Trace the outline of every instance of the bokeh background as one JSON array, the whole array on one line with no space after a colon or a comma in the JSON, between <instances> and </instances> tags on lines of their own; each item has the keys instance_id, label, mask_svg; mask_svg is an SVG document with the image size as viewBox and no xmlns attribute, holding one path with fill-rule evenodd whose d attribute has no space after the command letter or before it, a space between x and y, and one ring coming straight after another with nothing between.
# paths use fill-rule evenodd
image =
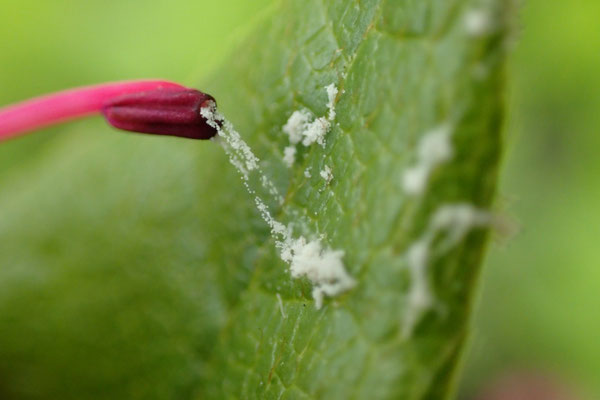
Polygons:
<instances>
[{"instance_id":1,"label":"bokeh background","mask_svg":"<svg viewBox=\"0 0 600 400\"><path fill-rule=\"evenodd\" d=\"M519 232L513 237L492 247L483 274L483 285L476 314L474 335L463 379L463 391L467 392L492 375L508 369L536 369L561 375L575 385L585 386L591 397L600 399L600 254L597 243L600 233L600 158L595 152L600 146L600 31L597 20L600 15L600 2L593 0L577 0L570 2L535 0L522 0L515 47L510 66L510 89L505 161L497 208L519 225Z\"/></svg>"},{"instance_id":2,"label":"bokeh background","mask_svg":"<svg viewBox=\"0 0 600 400\"><path fill-rule=\"evenodd\" d=\"M593 398L600 398L600 252L596 243L600 235L600 214L597 210L600 199L600 158L596 153L600 143L600 32L598 23L600 4L597 0L576 0L569 2L530 0L522 2L510 64L509 117L507 122L505 166L496 209L518 229L512 237L503 237L493 244L484 269L470 348L465 357L465 369L459 383L459 398L468 399L495 378L522 370L546 373L579 388ZM159 77L193 85L214 70L272 0L156 0L151 2L140 0L18 0L0 0L0 105L63 88L112 80ZM48 149L65 128L60 127L0 145L0 190L9 190L19 172Z\"/></svg>"}]
</instances>

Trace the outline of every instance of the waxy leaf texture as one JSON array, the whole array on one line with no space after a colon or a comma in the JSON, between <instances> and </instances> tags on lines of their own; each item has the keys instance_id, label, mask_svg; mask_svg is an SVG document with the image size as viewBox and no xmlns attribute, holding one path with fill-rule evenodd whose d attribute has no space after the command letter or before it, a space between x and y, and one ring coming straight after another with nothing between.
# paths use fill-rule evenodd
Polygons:
<instances>
[{"instance_id":1,"label":"waxy leaf texture","mask_svg":"<svg viewBox=\"0 0 600 400\"><path fill-rule=\"evenodd\" d=\"M257 23L257 28L211 77L196 84L217 99L219 107L259 158L262 173L272 182L284 199L264 198L274 217L307 238L344 252L343 263L355 286L325 300L322 308L316 309L308 279L293 279L250 195L218 143L115 134L98 124L64 136L25 170L3 179L18 179L20 173L37 176L0 193L0 398L23 398L375 399L442 399L450 395L468 330L469 314L489 228L502 142L504 67L509 37L510 2L499 0L283 0ZM290 168L283 159L290 139L283 129L294 111L305 110L316 118L328 114L328 85L336 87L335 116L322 145L299 146ZM207 39L200 27L196 45Z\"/></svg>"}]
</instances>

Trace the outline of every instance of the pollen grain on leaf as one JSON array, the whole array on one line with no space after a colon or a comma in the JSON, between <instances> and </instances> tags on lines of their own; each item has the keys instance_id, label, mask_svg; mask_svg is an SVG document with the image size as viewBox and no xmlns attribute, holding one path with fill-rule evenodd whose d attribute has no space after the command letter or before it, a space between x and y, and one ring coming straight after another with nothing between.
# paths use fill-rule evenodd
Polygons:
<instances>
[{"instance_id":1,"label":"pollen grain on leaf","mask_svg":"<svg viewBox=\"0 0 600 400\"><path fill-rule=\"evenodd\" d=\"M280 204L282 200L273 183L264 173L260 167L258 158L229 121L217 110L214 104L210 104L199 111L209 124L217 129L219 137L224 138L224 147L229 157L231 162L241 175L245 186L249 193L254 196L254 202L262 218L271 229L271 234L280 253L281 259L290 265L290 273L293 278L307 278L313 285L312 295L317 309L322 307L325 296L334 297L354 287L357 282L347 273L342 260L345 251L332 249L324 246L320 239L309 240L302 236L294 236L292 222L287 226L274 217L265 199ZM302 120L301 114L296 114L298 119ZM253 179L254 175L259 179Z\"/></svg>"},{"instance_id":2,"label":"pollen grain on leaf","mask_svg":"<svg viewBox=\"0 0 600 400\"><path fill-rule=\"evenodd\" d=\"M430 174L441 164L451 159L453 155L453 149L451 141L452 127L447 123L439 126L424 134L417 146L417 160L416 164L405 171L403 175L403 187L406 194L414 196L422 194L426 188Z\"/></svg>"},{"instance_id":3,"label":"pollen grain on leaf","mask_svg":"<svg viewBox=\"0 0 600 400\"><path fill-rule=\"evenodd\" d=\"M408 294L408 304L403 325L403 337L409 337L417 323L424 313L435 306L435 298L429 282L429 266L435 257L440 257L446 254L455 246L463 240L472 229L488 227L495 222L491 213L467 203L444 204L434 212L424 233L415 241L409 247L405 254L405 258L411 278L411 284Z\"/></svg>"},{"instance_id":4,"label":"pollen grain on leaf","mask_svg":"<svg viewBox=\"0 0 600 400\"><path fill-rule=\"evenodd\" d=\"M328 100L326 104L328 111L326 116L316 117L308 110L304 109L300 110L295 110L290 116L286 123L283 125L282 130L288 137L290 145L284 148L284 163L291 168L295 161L295 146L299 143L306 147L316 143L323 147L326 145L325 137L332 127L333 122L336 118L335 101L339 90L333 82L329 85L324 87Z\"/></svg>"}]
</instances>

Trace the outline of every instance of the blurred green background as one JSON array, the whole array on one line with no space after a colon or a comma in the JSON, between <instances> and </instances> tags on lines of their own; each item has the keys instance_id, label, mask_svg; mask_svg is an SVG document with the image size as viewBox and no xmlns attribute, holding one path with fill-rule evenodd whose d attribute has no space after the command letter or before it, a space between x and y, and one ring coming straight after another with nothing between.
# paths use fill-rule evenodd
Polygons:
<instances>
[{"instance_id":1,"label":"blurred green background","mask_svg":"<svg viewBox=\"0 0 600 400\"><path fill-rule=\"evenodd\" d=\"M600 144L600 33L598 22L600 2L593 0L578 0L571 2L527 0L521 2L520 19L516 23L515 49L510 65L509 120L507 124L505 161L497 208L520 227L515 237L492 246L483 274L481 293L475 319L475 328L463 381L464 394L468 392L488 377L507 369L543 369L559 373L592 391L594 398L600 398L600 256L596 242L600 236L600 215L598 208L600 197L600 159L595 153Z\"/></svg>"},{"instance_id":2,"label":"blurred green background","mask_svg":"<svg viewBox=\"0 0 600 400\"><path fill-rule=\"evenodd\" d=\"M252 23L252 18L269 4L272 0L221 0L217 2L202 0L158 0L150 2L139 0L92 0L88 1L68 0L45 1L41 0L0 0L0 104L7 104L45 93L71 87L115 80L154 78L172 80L193 86L210 71L217 67L236 41ZM45 134L28 136L0 146L0 179L10 168L19 167L29 159L34 158L64 127L49 129Z\"/></svg>"},{"instance_id":3,"label":"blurred green background","mask_svg":"<svg viewBox=\"0 0 600 400\"><path fill-rule=\"evenodd\" d=\"M510 63L509 118L507 124L505 165L497 209L520 228L516 234L493 245L481 279L483 283L474 321L474 331L461 382L460 398L470 398L481 385L503 372L518 369L540 369L559 373L600 397L600 255L594 242L600 235L600 214L595 211L600 194L600 163L597 156L600 101L600 37L597 20L600 15L600 1L578 0L571 2L523 1L516 27L513 56ZM269 0L174 1L108 0L0 1L0 104L6 104L36 95L73 86L112 80L161 77L193 86L218 65L256 16L273 1ZM10 179L45 150L66 128L55 128L0 145L0 186L4 192L16 183Z\"/></svg>"}]
</instances>

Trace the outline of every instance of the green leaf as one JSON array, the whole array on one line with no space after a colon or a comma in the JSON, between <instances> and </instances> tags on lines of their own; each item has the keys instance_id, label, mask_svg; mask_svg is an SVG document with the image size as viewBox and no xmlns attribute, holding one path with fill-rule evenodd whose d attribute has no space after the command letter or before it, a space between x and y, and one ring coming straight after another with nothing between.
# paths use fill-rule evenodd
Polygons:
<instances>
[{"instance_id":1,"label":"green leaf","mask_svg":"<svg viewBox=\"0 0 600 400\"><path fill-rule=\"evenodd\" d=\"M322 238L323 245L345 252L344 266L357 285L316 309L308 279L292 279L259 212L222 150L213 143L109 133L99 126L91 133L67 135L35 163L5 179L20 183L0 195L0 397L7 398L374 398L437 399L448 396L466 337L469 313L487 231L475 216L488 216L494 193L499 156L506 22L510 11L505 1L298 0L282 2L202 88L216 97L220 107L260 159L262 172L285 197L281 206L272 197L263 198L275 217L309 239ZM326 115L328 98L324 87L332 83L341 90L335 100L336 119L323 147L297 145L298 153L292 169L283 164L283 150L290 142L281 129L294 111L305 109L316 117ZM428 174L423 193L408 194L403 178L414 167L426 167ZM441 145L419 150L440 126L447 130L451 153L429 160ZM421 244L429 251L424 263L411 262L410 250ZM328 182L318 172L330 167L334 178ZM417 302L422 293L430 302Z\"/></svg>"}]
</instances>

